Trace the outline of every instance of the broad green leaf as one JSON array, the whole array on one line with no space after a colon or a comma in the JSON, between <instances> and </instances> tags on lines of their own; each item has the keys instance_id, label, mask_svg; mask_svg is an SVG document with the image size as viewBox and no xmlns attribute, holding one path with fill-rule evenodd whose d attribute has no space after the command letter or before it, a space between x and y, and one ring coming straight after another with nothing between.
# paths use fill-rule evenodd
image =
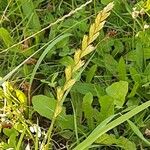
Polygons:
<instances>
[{"instance_id":1,"label":"broad green leaf","mask_svg":"<svg viewBox=\"0 0 150 150\"><path fill-rule=\"evenodd\" d=\"M93 65L89 70L86 75L86 82L88 82L88 83L92 81L92 79L94 76L97 69L97 65Z\"/></svg>"},{"instance_id":2,"label":"broad green leaf","mask_svg":"<svg viewBox=\"0 0 150 150\"><path fill-rule=\"evenodd\" d=\"M10 136L14 134L16 136L20 135L19 134L16 129L12 128L11 129L7 128L4 128L3 131L4 134L9 137Z\"/></svg>"},{"instance_id":3,"label":"broad green leaf","mask_svg":"<svg viewBox=\"0 0 150 150\"><path fill-rule=\"evenodd\" d=\"M145 138L142 133L141 133L139 129L132 121L128 120L128 123L131 128L135 134L149 146L150 146L150 141L149 141L146 139Z\"/></svg>"},{"instance_id":4,"label":"broad green leaf","mask_svg":"<svg viewBox=\"0 0 150 150\"><path fill-rule=\"evenodd\" d=\"M120 82L116 82L114 83L110 86L106 88L106 90L107 94L113 98L114 98L114 104L115 104L120 107L122 107L125 101L125 98L128 91L128 82L124 81L118 81Z\"/></svg>"},{"instance_id":5,"label":"broad green leaf","mask_svg":"<svg viewBox=\"0 0 150 150\"><path fill-rule=\"evenodd\" d=\"M118 68L119 79L125 81L126 79L126 67L125 62L122 56L119 61Z\"/></svg>"},{"instance_id":6,"label":"broad green leaf","mask_svg":"<svg viewBox=\"0 0 150 150\"><path fill-rule=\"evenodd\" d=\"M101 107L100 112L100 121L102 121L111 116L114 115L114 99L111 97L106 95L104 96L103 96L99 98L99 102Z\"/></svg>"},{"instance_id":7,"label":"broad green leaf","mask_svg":"<svg viewBox=\"0 0 150 150\"><path fill-rule=\"evenodd\" d=\"M88 93L84 96L82 106L85 117L87 119L87 123L90 129L93 129L94 128L93 115L93 109L92 104L93 100L93 96L90 92Z\"/></svg>"},{"instance_id":8,"label":"broad green leaf","mask_svg":"<svg viewBox=\"0 0 150 150\"><path fill-rule=\"evenodd\" d=\"M40 115L45 117L49 119L52 119L56 104L56 100L53 98L48 97L43 95L35 95L37 96L33 96L32 101L33 106L34 110L38 112Z\"/></svg>"},{"instance_id":9,"label":"broad green leaf","mask_svg":"<svg viewBox=\"0 0 150 150\"><path fill-rule=\"evenodd\" d=\"M8 142L9 148L13 148L12 147L15 149L16 148L17 138L15 134L11 134L9 137Z\"/></svg>"},{"instance_id":10,"label":"broad green leaf","mask_svg":"<svg viewBox=\"0 0 150 150\"><path fill-rule=\"evenodd\" d=\"M13 40L10 34L5 28L1 27L0 30L0 40L1 38L4 43L6 47L9 47L13 45Z\"/></svg>"},{"instance_id":11,"label":"broad green leaf","mask_svg":"<svg viewBox=\"0 0 150 150\"><path fill-rule=\"evenodd\" d=\"M89 92L92 93L93 96L97 96L97 92L95 88L95 85L90 83L87 83L77 82L72 89L73 90L75 90L80 93L85 95L85 94Z\"/></svg>"},{"instance_id":12,"label":"broad green leaf","mask_svg":"<svg viewBox=\"0 0 150 150\"><path fill-rule=\"evenodd\" d=\"M88 147L100 137L107 132L119 125L126 121L137 114L150 106L150 101L148 101L144 103L139 106L138 106L130 111L122 115L116 119L112 121L109 124L108 122L112 119L113 119L114 115L113 117L109 117L109 118L105 120L97 126L87 138L82 142L76 146L73 150L83 150Z\"/></svg>"},{"instance_id":13,"label":"broad green leaf","mask_svg":"<svg viewBox=\"0 0 150 150\"><path fill-rule=\"evenodd\" d=\"M34 110L38 112L40 115L49 119L52 119L53 117L54 112L56 104L56 100L54 98L48 97L44 95L35 95L37 96L33 96L32 101L33 106ZM63 129L69 129L73 130L74 126L73 116L69 115L67 115L65 114L65 110L63 106L63 111L61 113L58 117L56 121L58 126L62 128Z\"/></svg>"}]
</instances>

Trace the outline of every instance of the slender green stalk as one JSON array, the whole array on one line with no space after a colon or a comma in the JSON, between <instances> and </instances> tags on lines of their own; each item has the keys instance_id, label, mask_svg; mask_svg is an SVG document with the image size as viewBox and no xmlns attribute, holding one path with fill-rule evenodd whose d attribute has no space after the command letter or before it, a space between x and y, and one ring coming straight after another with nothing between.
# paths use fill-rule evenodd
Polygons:
<instances>
[{"instance_id":1,"label":"slender green stalk","mask_svg":"<svg viewBox=\"0 0 150 150\"><path fill-rule=\"evenodd\" d=\"M16 150L20 150L21 145L26 131L26 129L25 127L20 137L17 145Z\"/></svg>"},{"instance_id":2,"label":"slender green stalk","mask_svg":"<svg viewBox=\"0 0 150 150\"><path fill-rule=\"evenodd\" d=\"M41 144L42 146L41 147L42 147L42 150L45 150L46 149L47 150L49 147L51 139L52 131L54 127L54 124L55 124L56 118L53 116L53 118L51 122L51 124L47 132L47 134L45 136L43 141L42 144ZM46 140L48 141L46 142ZM47 143L47 144L46 143ZM45 144L46 144L46 145Z\"/></svg>"}]
</instances>

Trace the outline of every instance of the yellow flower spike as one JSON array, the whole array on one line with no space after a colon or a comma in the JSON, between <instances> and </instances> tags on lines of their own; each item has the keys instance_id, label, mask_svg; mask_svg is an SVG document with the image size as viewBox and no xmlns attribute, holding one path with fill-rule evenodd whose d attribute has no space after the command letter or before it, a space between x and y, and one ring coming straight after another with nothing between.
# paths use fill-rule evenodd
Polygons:
<instances>
[{"instance_id":1,"label":"yellow flower spike","mask_svg":"<svg viewBox=\"0 0 150 150\"><path fill-rule=\"evenodd\" d=\"M106 13L102 12L101 18L101 22L105 20L107 17L108 19L108 17L110 14L110 12Z\"/></svg>"},{"instance_id":2,"label":"yellow flower spike","mask_svg":"<svg viewBox=\"0 0 150 150\"><path fill-rule=\"evenodd\" d=\"M57 105L54 115L55 118L61 113L62 109L63 108L59 105Z\"/></svg>"},{"instance_id":3,"label":"yellow flower spike","mask_svg":"<svg viewBox=\"0 0 150 150\"><path fill-rule=\"evenodd\" d=\"M95 33L96 26L94 22L90 27L89 34L89 39L91 40L93 37ZM89 44L89 43L88 42L88 44Z\"/></svg>"},{"instance_id":4,"label":"yellow flower spike","mask_svg":"<svg viewBox=\"0 0 150 150\"><path fill-rule=\"evenodd\" d=\"M86 35L84 35L82 42L82 51L86 49L88 45L88 36Z\"/></svg>"},{"instance_id":5,"label":"yellow flower spike","mask_svg":"<svg viewBox=\"0 0 150 150\"><path fill-rule=\"evenodd\" d=\"M89 39L88 43L91 44L94 40L95 42L95 39L99 36L99 32L98 32L95 34L90 38Z\"/></svg>"},{"instance_id":6,"label":"yellow flower spike","mask_svg":"<svg viewBox=\"0 0 150 150\"><path fill-rule=\"evenodd\" d=\"M82 61L80 60L74 67L72 72L75 72L82 67L85 63L82 59Z\"/></svg>"},{"instance_id":7,"label":"yellow flower spike","mask_svg":"<svg viewBox=\"0 0 150 150\"><path fill-rule=\"evenodd\" d=\"M23 92L19 90L15 90L17 98L20 102L22 104L27 104L27 98Z\"/></svg>"},{"instance_id":8,"label":"yellow flower spike","mask_svg":"<svg viewBox=\"0 0 150 150\"><path fill-rule=\"evenodd\" d=\"M57 100L60 101L63 96L64 92L61 87L57 87Z\"/></svg>"},{"instance_id":9,"label":"yellow flower spike","mask_svg":"<svg viewBox=\"0 0 150 150\"><path fill-rule=\"evenodd\" d=\"M66 81L70 80L72 75L72 70L71 66L67 66L65 69L65 73Z\"/></svg>"},{"instance_id":10,"label":"yellow flower spike","mask_svg":"<svg viewBox=\"0 0 150 150\"><path fill-rule=\"evenodd\" d=\"M104 12L108 12L112 10L114 6L114 2L112 2L108 4L103 10Z\"/></svg>"},{"instance_id":11,"label":"yellow flower spike","mask_svg":"<svg viewBox=\"0 0 150 150\"><path fill-rule=\"evenodd\" d=\"M65 91L73 86L76 81L75 79L72 79L67 82L66 83L64 86L63 90Z\"/></svg>"},{"instance_id":12,"label":"yellow flower spike","mask_svg":"<svg viewBox=\"0 0 150 150\"><path fill-rule=\"evenodd\" d=\"M81 57L82 58L90 53L95 50L95 47L92 45L90 45L82 52Z\"/></svg>"},{"instance_id":13,"label":"yellow flower spike","mask_svg":"<svg viewBox=\"0 0 150 150\"><path fill-rule=\"evenodd\" d=\"M96 28L97 33L99 31L103 28L106 21L102 21L104 22L99 23L97 27Z\"/></svg>"},{"instance_id":14,"label":"yellow flower spike","mask_svg":"<svg viewBox=\"0 0 150 150\"><path fill-rule=\"evenodd\" d=\"M102 14L102 12L100 11L97 16L95 20L95 22L96 26L100 24L102 22L100 18L101 18Z\"/></svg>"},{"instance_id":15,"label":"yellow flower spike","mask_svg":"<svg viewBox=\"0 0 150 150\"><path fill-rule=\"evenodd\" d=\"M80 61L81 51L79 48L76 52L75 50L74 59L75 64L76 64Z\"/></svg>"}]
</instances>

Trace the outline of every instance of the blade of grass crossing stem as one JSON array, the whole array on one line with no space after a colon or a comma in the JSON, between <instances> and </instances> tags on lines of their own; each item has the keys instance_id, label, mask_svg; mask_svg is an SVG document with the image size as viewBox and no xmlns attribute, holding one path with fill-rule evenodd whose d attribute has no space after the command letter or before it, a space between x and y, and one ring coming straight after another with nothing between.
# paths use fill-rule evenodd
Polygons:
<instances>
[{"instance_id":1,"label":"blade of grass crossing stem","mask_svg":"<svg viewBox=\"0 0 150 150\"><path fill-rule=\"evenodd\" d=\"M129 125L135 134L149 146L150 146L150 142L146 139L145 139L143 135L138 128L132 121L129 120L127 121Z\"/></svg>"},{"instance_id":2,"label":"blade of grass crossing stem","mask_svg":"<svg viewBox=\"0 0 150 150\"><path fill-rule=\"evenodd\" d=\"M92 133L81 143L72 150L83 150L88 147L97 139L102 135L115 127L126 121L137 114L150 106L150 101L148 101L144 103L139 106L138 106L132 110L121 116L111 122L104 126L103 127L100 123L98 126L99 127L96 127Z\"/></svg>"},{"instance_id":3,"label":"blade of grass crossing stem","mask_svg":"<svg viewBox=\"0 0 150 150\"><path fill-rule=\"evenodd\" d=\"M44 58L47 54L47 53L51 51L54 46L59 42L65 38L71 35L72 34L65 34L61 36L56 39L51 43L50 44L44 51L40 57L39 58L35 66L31 75L30 81L30 85L29 92L29 94L31 90L31 86L35 75L37 70Z\"/></svg>"}]
</instances>

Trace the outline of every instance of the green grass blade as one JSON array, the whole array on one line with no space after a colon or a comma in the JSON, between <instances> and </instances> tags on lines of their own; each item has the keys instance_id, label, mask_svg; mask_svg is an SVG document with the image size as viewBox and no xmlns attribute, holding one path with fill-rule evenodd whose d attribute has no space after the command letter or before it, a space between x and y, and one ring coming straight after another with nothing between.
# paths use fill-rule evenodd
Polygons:
<instances>
[{"instance_id":1,"label":"green grass blade","mask_svg":"<svg viewBox=\"0 0 150 150\"><path fill-rule=\"evenodd\" d=\"M44 58L47 54L48 53L49 53L56 44L61 41L65 38L71 35L72 34L65 34L61 36L56 39L51 43L47 46L49 47L47 47L39 58L33 70L30 80L30 85L32 85L33 80L37 70L39 67Z\"/></svg>"},{"instance_id":2,"label":"green grass blade","mask_svg":"<svg viewBox=\"0 0 150 150\"><path fill-rule=\"evenodd\" d=\"M17 145L16 150L20 150L20 146L21 147L24 136L25 136L26 128L24 128L23 132L21 134Z\"/></svg>"},{"instance_id":3,"label":"green grass blade","mask_svg":"<svg viewBox=\"0 0 150 150\"><path fill-rule=\"evenodd\" d=\"M97 126L94 130L86 139L87 140L85 140L72 150L83 150L89 146L97 139L99 138L97 137L99 137L97 133L99 133L96 131L98 131L102 128L106 126L108 122L109 122L113 119L115 115L111 116L106 119Z\"/></svg>"},{"instance_id":4,"label":"green grass blade","mask_svg":"<svg viewBox=\"0 0 150 150\"><path fill-rule=\"evenodd\" d=\"M146 139L145 139L143 135L138 128L132 121L128 120L128 123L135 134L149 146L150 146L150 142Z\"/></svg>"},{"instance_id":5,"label":"green grass blade","mask_svg":"<svg viewBox=\"0 0 150 150\"><path fill-rule=\"evenodd\" d=\"M98 127L96 127L92 133L81 143L72 150L83 150L88 147L96 140L102 135L115 127L126 121L135 115L142 111L150 106L150 101L148 101L144 103L139 106L138 106L132 110L125 114L114 120L108 124L104 126L103 126L100 124L99 123Z\"/></svg>"}]
</instances>

